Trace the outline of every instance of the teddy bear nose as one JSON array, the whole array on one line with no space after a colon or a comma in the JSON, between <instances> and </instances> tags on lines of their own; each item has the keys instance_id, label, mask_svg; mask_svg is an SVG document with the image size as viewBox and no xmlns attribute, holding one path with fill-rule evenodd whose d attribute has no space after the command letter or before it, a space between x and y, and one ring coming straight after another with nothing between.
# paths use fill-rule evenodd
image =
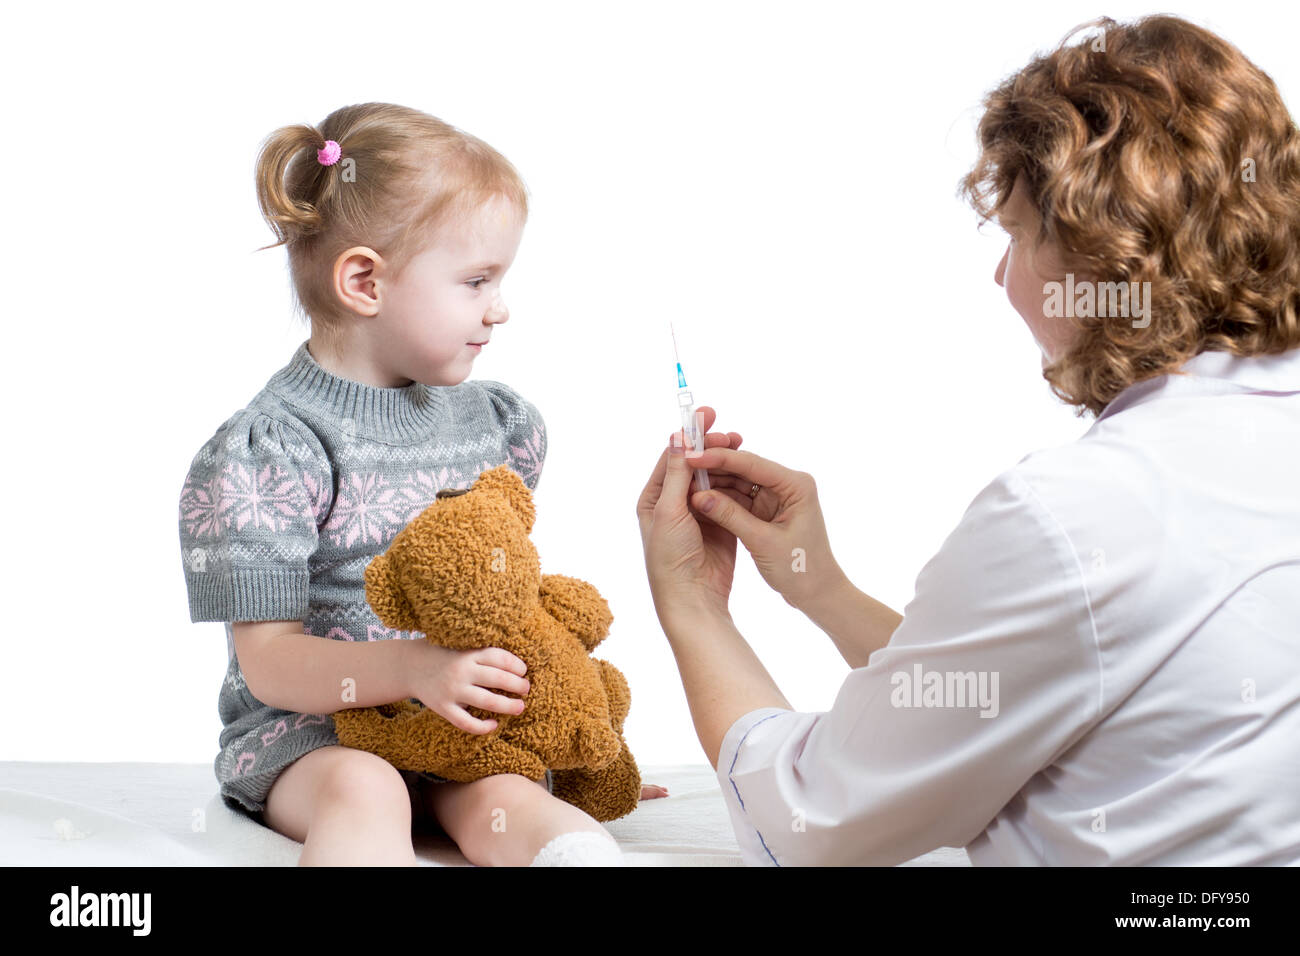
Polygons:
<instances>
[{"instance_id":1,"label":"teddy bear nose","mask_svg":"<svg viewBox=\"0 0 1300 956\"><path fill-rule=\"evenodd\" d=\"M469 489L442 489L436 493L435 498L438 499L456 496L468 493Z\"/></svg>"}]
</instances>

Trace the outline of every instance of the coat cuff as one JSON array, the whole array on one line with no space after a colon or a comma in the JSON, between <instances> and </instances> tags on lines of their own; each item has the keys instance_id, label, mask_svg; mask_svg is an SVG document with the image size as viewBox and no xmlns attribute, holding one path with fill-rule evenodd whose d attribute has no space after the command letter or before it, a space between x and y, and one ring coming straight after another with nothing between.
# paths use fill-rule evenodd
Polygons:
<instances>
[{"instance_id":1,"label":"coat cuff","mask_svg":"<svg viewBox=\"0 0 1300 956\"><path fill-rule=\"evenodd\" d=\"M779 720L784 716L794 716L796 712L776 707L767 707L754 710L744 715L733 724L724 737L720 748L716 772L722 793L741 852L743 863L748 866L780 866L763 840L761 833L754 826L744 807L744 795L730 774L736 765L746 738L755 726L769 720Z\"/></svg>"}]
</instances>

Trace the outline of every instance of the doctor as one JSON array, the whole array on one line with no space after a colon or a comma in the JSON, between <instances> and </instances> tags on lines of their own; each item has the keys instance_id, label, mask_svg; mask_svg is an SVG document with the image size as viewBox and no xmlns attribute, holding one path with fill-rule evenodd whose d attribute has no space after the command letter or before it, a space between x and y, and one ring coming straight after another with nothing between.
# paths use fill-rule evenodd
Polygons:
<instances>
[{"instance_id":1,"label":"doctor","mask_svg":"<svg viewBox=\"0 0 1300 956\"><path fill-rule=\"evenodd\" d=\"M832 555L813 477L739 449L739 434L708 433L704 454L684 456L676 435L654 468L637 505L651 595L679 668L700 742L718 778L747 865L899 864L941 846L964 847L976 865L1300 865L1300 421L1300 334L1291 329L1293 347L1278 354L1244 356L1204 349L1172 373L1136 381L1113 398L1079 441L1028 455L988 483L917 579L914 597L901 616L853 586ZM796 712L737 629L727 609L739 538L767 583L826 633L851 668L829 712ZM1038 203L1020 176L998 216L1013 238L994 275L1042 347L1044 367L1065 353L1078 322L1044 318L1045 282L1061 274L1057 249L1042 242L1032 265L1027 249L1041 238ZM708 468L712 491L690 491L695 467Z\"/></svg>"}]
</instances>

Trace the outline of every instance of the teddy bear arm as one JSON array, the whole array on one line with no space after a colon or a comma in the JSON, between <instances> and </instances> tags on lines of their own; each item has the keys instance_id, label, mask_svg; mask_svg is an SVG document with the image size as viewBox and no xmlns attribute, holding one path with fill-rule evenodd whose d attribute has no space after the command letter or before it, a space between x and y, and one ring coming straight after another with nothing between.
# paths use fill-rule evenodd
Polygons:
<instances>
[{"instance_id":1,"label":"teddy bear arm","mask_svg":"<svg viewBox=\"0 0 1300 956\"><path fill-rule=\"evenodd\" d=\"M569 576L557 574L544 574L541 579L540 596L542 607L580 640L588 650L593 649L608 635L613 616L606 601L596 588L587 582Z\"/></svg>"}]
</instances>

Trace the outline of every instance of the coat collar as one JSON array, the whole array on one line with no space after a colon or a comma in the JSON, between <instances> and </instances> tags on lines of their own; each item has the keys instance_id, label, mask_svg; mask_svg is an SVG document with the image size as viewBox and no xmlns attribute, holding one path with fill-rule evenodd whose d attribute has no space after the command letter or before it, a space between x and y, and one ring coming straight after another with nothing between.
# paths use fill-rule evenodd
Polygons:
<instances>
[{"instance_id":1,"label":"coat collar","mask_svg":"<svg viewBox=\"0 0 1300 956\"><path fill-rule=\"evenodd\" d=\"M1203 351L1180 366L1185 375L1165 374L1133 384L1116 396L1097 417L1099 421L1122 410L1157 398L1178 395L1205 395L1250 392L1300 393L1300 347L1279 354L1241 357L1222 351Z\"/></svg>"}]
</instances>

